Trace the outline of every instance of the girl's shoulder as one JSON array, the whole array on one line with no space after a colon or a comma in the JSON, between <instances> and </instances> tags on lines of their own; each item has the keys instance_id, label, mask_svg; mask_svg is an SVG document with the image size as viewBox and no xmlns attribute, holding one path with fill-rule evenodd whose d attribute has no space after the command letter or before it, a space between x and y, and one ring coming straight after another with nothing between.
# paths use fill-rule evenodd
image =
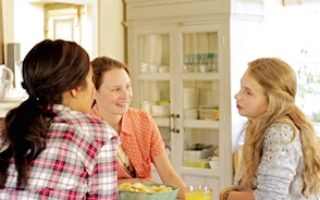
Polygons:
<instances>
[{"instance_id":1,"label":"girl's shoulder","mask_svg":"<svg viewBox=\"0 0 320 200\"><path fill-rule=\"evenodd\" d=\"M285 122L278 122L274 123L266 129L265 135L264 138L266 141L281 142L288 142L292 141L296 138L298 137L298 131L292 124Z\"/></svg>"}]
</instances>

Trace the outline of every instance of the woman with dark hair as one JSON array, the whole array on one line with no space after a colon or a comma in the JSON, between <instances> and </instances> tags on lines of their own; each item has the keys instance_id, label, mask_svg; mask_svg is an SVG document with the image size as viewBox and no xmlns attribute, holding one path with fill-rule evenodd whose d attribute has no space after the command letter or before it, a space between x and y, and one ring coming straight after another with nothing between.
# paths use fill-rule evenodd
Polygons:
<instances>
[{"instance_id":1,"label":"woman with dark hair","mask_svg":"<svg viewBox=\"0 0 320 200\"><path fill-rule=\"evenodd\" d=\"M163 183L179 186L179 198L184 199L185 184L172 165L165 151L165 146L158 128L156 124L150 115L137 109L129 107L133 94L128 68L122 63L109 57L98 57L92 61L96 90L97 88L96 102L93 106L92 113L105 121L113 127L118 133L120 140L119 148L117 153L118 169L118 179L119 183L126 182L148 182L152 181L151 172L151 166L154 165Z\"/></svg>"},{"instance_id":2,"label":"woman with dark hair","mask_svg":"<svg viewBox=\"0 0 320 200\"><path fill-rule=\"evenodd\" d=\"M0 199L82 199L117 199L117 178L115 158L118 144L117 136L113 129L100 120L87 114L90 110L95 93L93 81L93 73L88 54L83 48L73 42L58 40L44 40L33 47L28 53L23 61L23 87L30 96L21 105L9 112L5 118L5 128L1 136L0 157Z\"/></svg>"}]
</instances>

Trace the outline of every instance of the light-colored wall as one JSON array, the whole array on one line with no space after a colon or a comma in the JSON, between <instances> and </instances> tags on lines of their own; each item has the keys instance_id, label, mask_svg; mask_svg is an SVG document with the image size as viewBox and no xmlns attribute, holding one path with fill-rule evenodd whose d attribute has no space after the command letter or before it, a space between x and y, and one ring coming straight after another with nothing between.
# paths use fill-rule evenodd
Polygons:
<instances>
[{"instance_id":1,"label":"light-colored wall","mask_svg":"<svg viewBox=\"0 0 320 200\"><path fill-rule=\"evenodd\" d=\"M98 36L99 40L99 46L98 55L101 56L106 55L114 58L124 62L125 60L125 30L122 22L124 21L124 6L122 0L99 0L99 32Z\"/></svg>"},{"instance_id":2,"label":"light-colored wall","mask_svg":"<svg viewBox=\"0 0 320 200\"><path fill-rule=\"evenodd\" d=\"M5 61L6 63L6 45L9 43L20 43L21 54L21 58L23 58L26 52L37 42L44 37L43 24L43 14L40 8L36 7L29 6L29 2L22 0L2 0L3 10L3 29L4 33L3 35L4 39Z\"/></svg>"},{"instance_id":3,"label":"light-colored wall","mask_svg":"<svg viewBox=\"0 0 320 200\"><path fill-rule=\"evenodd\" d=\"M234 96L240 90L240 80L247 67L247 63L252 60L263 55L264 53L264 49L262 32L265 14L265 4L263 0L258 0L248 3L248 1L238 0L233 0L231 6L230 36L230 44L229 48L230 54L230 86L230 96L223 101L229 101L231 106L231 118L232 122L231 126L233 150L237 150L239 145L243 142L242 130L247 119L239 115L237 110L236 103Z\"/></svg>"},{"instance_id":4,"label":"light-colored wall","mask_svg":"<svg viewBox=\"0 0 320 200\"><path fill-rule=\"evenodd\" d=\"M66 3L70 2L75 3L86 3L86 14L87 18L84 22L82 45L88 52L92 59L99 55L107 55L120 60L121 61L125 61L125 51L124 42L125 38L124 33L124 27L122 26L123 16L123 3L119 0L71 0L63 0ZM20 43L21 55L21 61L34 44L44 39L44 16L42 2L48 2L48 0L2 0L3 6L3 18L4 22L3 26L4 30L4 39L5 59L6 57L6 45L9 43ZM50 2L57 2L57 0L50 0Z\"/></svg>"}]
</instances>

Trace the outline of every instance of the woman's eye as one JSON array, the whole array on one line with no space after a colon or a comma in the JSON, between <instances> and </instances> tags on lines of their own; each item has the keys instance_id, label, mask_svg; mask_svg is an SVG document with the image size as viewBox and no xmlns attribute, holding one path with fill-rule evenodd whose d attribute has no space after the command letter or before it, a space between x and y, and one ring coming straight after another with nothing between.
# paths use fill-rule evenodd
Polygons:
<instances>
[{"instance_id":1,"label":"woman's eye","mask_svg":"<svg viewBox=\"0 0 320 200\"><path fill-rule=\"evenodd\" d=\"M118 88L114 88L110 91L115 92L121 90Z\"/></svg>"},{"instance_id":2,"label":"woman's eye","mask_svg":"<svg viewBox=\"0 0 320 200\"><path fill-rule=\"evenodd\" d=\"M247 90L246 89L246 94L251 95L252 95L252 92Z\"/></svg>"}]
</instances>

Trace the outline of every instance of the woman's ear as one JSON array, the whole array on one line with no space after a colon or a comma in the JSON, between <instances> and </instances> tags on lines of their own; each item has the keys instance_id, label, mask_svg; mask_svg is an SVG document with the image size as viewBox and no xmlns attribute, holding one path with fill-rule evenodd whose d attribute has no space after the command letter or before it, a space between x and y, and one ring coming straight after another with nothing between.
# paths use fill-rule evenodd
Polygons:
<instances>
[{"instance_id":1,"label":"woman's ear","mask_svg":"<svg viewBox=\"0 0 320 200\"><path fill-rule=\"evenodd\" d=\"M76 87L75 89L71 89L69 92L72 98L77 97L78 91L78 90Z\"/></svg>"}]
</instances>

